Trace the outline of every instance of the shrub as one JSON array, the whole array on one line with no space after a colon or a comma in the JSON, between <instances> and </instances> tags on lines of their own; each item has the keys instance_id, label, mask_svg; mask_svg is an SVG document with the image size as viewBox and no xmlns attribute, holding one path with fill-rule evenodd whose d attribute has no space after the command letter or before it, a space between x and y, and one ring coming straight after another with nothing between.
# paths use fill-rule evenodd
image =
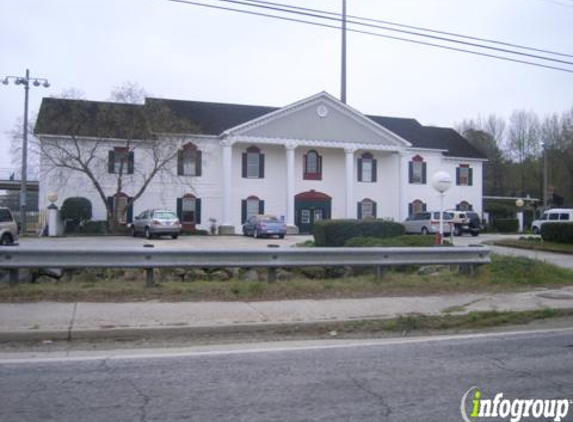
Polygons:
<instances>
[{"instance_id":1,"label":"shrub","mask_svg":"<svg viewBox=\"0 0 573 422\"><path fill-rule=\"evenodd\" d=\"M345 246L350 247L429 247L434 246L435 239L434 236L412 235L404 235L395 237L387 238L361 237L356 237L351 239L346 242ZM445 241L444 246L451 246L449 242Z\"/></svg>"},{"instance_id":2,"label":"shrub","mask_svg":"<svg viewBox=\"0 0 573 422\"><path fill-rule=\"evenodd\" d=\"M314 223L313 232L316 246L323 247L323 246L336 247L344 246L347 241L354 237L364 237L366 236L378 238L386 238L398 236L404 234L404 227L399 223L378 219L358 220L344 219L337 220L324 220Z\"/></svg>"},{"instance_id":3,"label":"shrub","mask_svg":"<svg viewBox=\"0 0 573 422\"><path fill-rule=\"evenodd\" d=\"M544 241L548 241L573 244L573 223L557 223L545 222L541 227L541 236Z\"/></svg>"},{"instance_id":4,"label":"shrub","mask_svg":"<svg viewBox=\"0 0 573 422\"><path fill-rule=\"evenodd\" d=\"M76 229L76 233L83 234L106 234L107 230L107 221L103 220L104 221L87 221L80 225Z\"/></svg>"},{"instance_id":5,"label":"shrub","mask_svg":"<svg viewBox=\"0 0 573 422\"><path fill-rule=\"evenodd\" d=\"M66 223L66 231L74 232L80 223L90 220L92 217L92 204L87 198L79 197L69 197L64 200L60 212L60 216Z\"/></svg>"},{"instance_id":6,"label":"shrub","mask_svg":"<svg viewBox=\"0 0 573 422\"><path fill-rule=\"evenodd\" d=\"M498 230L501 233L514 233L518 231L519 223L518 219L512 218L499 218L494 221L494 228Z\"/></svg>"}]
</instances>

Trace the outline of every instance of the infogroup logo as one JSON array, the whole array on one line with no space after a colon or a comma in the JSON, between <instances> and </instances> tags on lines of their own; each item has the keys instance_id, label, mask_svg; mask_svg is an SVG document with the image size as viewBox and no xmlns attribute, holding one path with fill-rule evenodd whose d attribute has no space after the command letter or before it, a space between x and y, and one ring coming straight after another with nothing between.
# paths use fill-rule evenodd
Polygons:
<instances>
[{"instance_id":1,"label":"infogroup logo","mask_svg":"<svg viewBox=\"0 0 573 422\"><path fill-rule=\"evenodd\" d=\"M478 387L474 386L467 390L462 397L460 410L462 418L465 422L472 422L482 418L496 418L500 420L508 419L512 422L519 422L524 418L534 418L549 421L560 422L568 415L570 405L573 401L566 399L510 399L504 398L504 393L500 392L493 395L493 399L487 399L482 396L482 392Z\"/></svg>"}]
</instances>

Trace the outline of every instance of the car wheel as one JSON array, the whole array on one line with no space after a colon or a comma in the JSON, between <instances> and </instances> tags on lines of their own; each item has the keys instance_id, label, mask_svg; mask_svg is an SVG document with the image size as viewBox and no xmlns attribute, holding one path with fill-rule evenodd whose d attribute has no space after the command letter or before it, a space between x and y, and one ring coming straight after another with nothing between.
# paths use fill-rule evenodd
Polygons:
<instances>
[{"instance_id":1,"label":"car wheel","mask_svg":"<svg viewBox=\"0 0 573 422\"><path fill-rule=\"evenodd\" d=\"M279 239L284 239L285 235L279 235L279 237L278 235Z\"/></svg>"},{"instance_id":2,"label":"car wheel","mask_svg":"<svg viewBox=\"0 0 573 422\"><path fill-rule=\"evenodd\" d=\"M12 237L8 234L4 234L0 239L0 245L8 245L13 243L13 241Z\"/></svg>"},{"instance_id":3,"label":"car wheel","mask_svg":"<svg viewBox=\"0 0 573 422\"><path fill-rule=\"evenodd\" d=\"M462 235L462 231L460 227L458 226L457 225L454 229L454 236L460 236Z\"/></svg>"},{"instance_id":4,"label":"car wheel","mask_svg":"<svg viewBox=\"0 0 573 422\"><path fill-rule=\"evenodd\" d=\"M147 228L146 226L145 231L145 236L147 239L151 239L152 237L152 235L148 226Z\"/></svg>"},{"instance_id":5,"label":"car wheel","mask_svg":"<svg viewBox=\"0 0 573 422\"><path fill-rule=\"evenodd\" d=\"M257 231L259 230L254 229L253 232L253 237L255 238L259 238L260 236L259 232Z\"/></svg>"},{"instance_id":6,"label":"car wheel","mask_svg":"<svg viewBox=\"0 0 573 422\"><path fill-rule=\"evenodd\" d=\"M137 233L136 232L135 226L132 225L131 228L131 233L133 237L136 237Z\"/></svg>"},{"instance_id":7,"label":"car wheel","mask_svg":"<svg viewBox=\"0 0 573 422\"><path fill-rule=\"evenodd\" d=\"M535 227L532 228L532 233L537 235L538 233L539 235L539 228L535 226Z\"/></svg>"},{"instance_id":8,"label":"car wheel","mask_svg":"<svg viewBox=\"0 0 573 422\"><path fill-rule=\"evenodd\" d=\"M424 226L421 230L421 234L424 235L428 235L429 232L427 228L425 227Z\"/></svg>"},{"instance_id":9,"label":"car wheel","mask_svg":"<svg viewBox=\"0 0 573 422\"><path fill-rule=\"evenodd\" d=\"M170 237L172 237L172 239L177 239L179 235L178 234L174 234Z\"/></svg>"}]
</instances>

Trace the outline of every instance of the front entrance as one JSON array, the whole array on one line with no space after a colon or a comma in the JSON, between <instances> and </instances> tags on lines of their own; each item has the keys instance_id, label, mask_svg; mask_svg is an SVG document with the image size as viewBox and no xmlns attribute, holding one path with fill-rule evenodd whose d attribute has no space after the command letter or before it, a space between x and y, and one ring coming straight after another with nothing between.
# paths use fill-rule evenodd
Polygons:
<instances>
[{"instance_id":1,"label":"front entrance","mask_svg":"<svg viewBox=\"0 0 573 422\"><path fill-rule=\"evenodd\" d=\"M331 197L323 193L312 190L310 191L301 193L295 196L295 225L297 225L301 234L311 234L312 232L313 224L317 221L331 218Z\"/></svg>"}]
</instances>

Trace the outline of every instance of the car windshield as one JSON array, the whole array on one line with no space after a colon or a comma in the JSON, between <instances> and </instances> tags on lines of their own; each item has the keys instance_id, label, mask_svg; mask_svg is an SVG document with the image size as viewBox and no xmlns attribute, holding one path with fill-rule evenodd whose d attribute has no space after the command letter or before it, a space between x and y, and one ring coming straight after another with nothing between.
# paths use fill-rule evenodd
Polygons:
<instances>
[{"instance_id":1,"label":"car windshield","mask_svg":"<svg viewBox=\"0 0 573 422\"><path fill-rule=\"evenodd\" d=\"M165 220L177 219L177 217L173 212L165 211L156 211L154 214L154 218Z\"/></svg>"},{"instance_id":2,"label":"car windshield","mask_svg":"<svg viewBox=\"0 0 573 422\"><path fill-rule=\"evenodd\" d=\"M449 220L453 218L453 216L452 214L448 212L444 212L443 215L444 220ZM434 212L433 215L433 219L438 220L440 217L439 212Z\"/></svg>"}]
</instances>

